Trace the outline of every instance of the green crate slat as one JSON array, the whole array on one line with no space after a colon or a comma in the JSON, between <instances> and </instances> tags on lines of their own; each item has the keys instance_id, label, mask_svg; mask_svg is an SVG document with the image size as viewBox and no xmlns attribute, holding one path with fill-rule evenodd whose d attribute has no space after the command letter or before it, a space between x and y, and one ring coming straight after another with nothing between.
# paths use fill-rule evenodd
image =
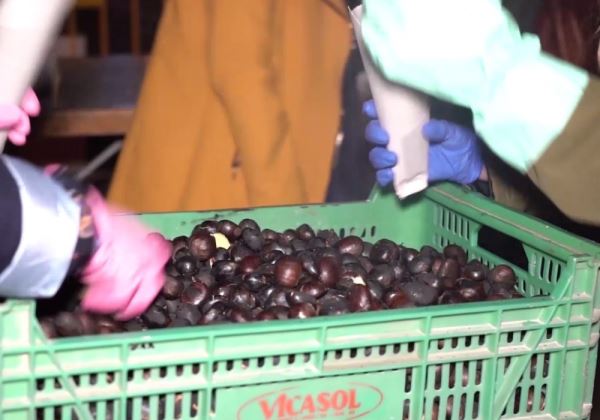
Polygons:
<instances>
[{"instance_id":1,"label":"green crate slat","mask_svg":"<svg viewBox=\"0 0 600 420\"><path fill-rule=\"evenodd\" d=\"M415 419L577 419L590 417L600 324L600 294L597 287L600 264L600 246L518 213L455 185L441 185L400 203L391 192L376 191L366 203L356 203L140 215L144 221L169 237L189 234L195 225L209 218L256 219L263 228L282 229L308 223L314 228L332 228L342 235L354 234L372 241L386 237L413 247L429 245L439 248L453 242L465 248L470 257L491 265L508 262L519 276L518 288L528 297L524 299L374 312L334 317L161 330L105 336L46 340L35 317L35 302L10 300L0 305L0 418L8 420L103 419L109 420L192 419L286 420L320 418ZM521 244L528 263L520 268L478 244L483 228L499 231Z\"/></svg>"}]
</instances>

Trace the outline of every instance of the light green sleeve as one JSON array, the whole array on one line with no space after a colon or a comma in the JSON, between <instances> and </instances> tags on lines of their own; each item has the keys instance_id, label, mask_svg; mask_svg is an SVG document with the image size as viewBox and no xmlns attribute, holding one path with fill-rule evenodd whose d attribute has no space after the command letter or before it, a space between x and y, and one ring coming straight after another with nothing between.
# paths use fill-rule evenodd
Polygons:
<instances>
[{"instance_id":1,"label":"light green sleeve","mask_svg":"<svg viewBox=\"0 0 600 420\"><path fill-rule=\"evenodd\" d=\"M409 86L458 105L469 107L473 110L475 129L494 153L523 174L535 163L564 129L578 104L589 82L588 74L573 66L542 53L539 40L536 36L522 34L510 14L503 9L499 0L365 0L362 27L364 39L375 64L388 79Z\"/></svg>"}]
</instances>

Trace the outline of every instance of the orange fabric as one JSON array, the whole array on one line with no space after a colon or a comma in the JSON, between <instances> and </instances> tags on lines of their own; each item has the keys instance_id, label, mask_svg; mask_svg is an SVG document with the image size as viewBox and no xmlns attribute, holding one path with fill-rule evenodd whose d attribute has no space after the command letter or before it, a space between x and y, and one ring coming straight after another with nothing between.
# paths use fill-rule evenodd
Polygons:
<instances>
[{"instance_id":1,"label":"orange fabric","mask_svg":"<svg viewBox=\"0 0 600 420\"><path fill-rule=\"evenodd\" d=\"M349 49L351 32L347 20L321 0L169 0L165 8L133 123L120 157L109 194L109 200L135 211L173 211L322 202L325 195L340 115L341 77ZM339 10L344 10L343 1L336 1Z\"/></svg>"}]
</instances>

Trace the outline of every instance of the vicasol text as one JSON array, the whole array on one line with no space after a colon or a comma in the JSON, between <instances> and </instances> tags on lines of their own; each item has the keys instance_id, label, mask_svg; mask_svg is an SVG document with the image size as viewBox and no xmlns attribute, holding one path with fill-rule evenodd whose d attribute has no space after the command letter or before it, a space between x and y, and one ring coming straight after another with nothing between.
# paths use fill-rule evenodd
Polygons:
<instances>
[{"instance_id":1,"label":"vicasol text","mask_svg":"<svg viewBox=\"0 0 600 420\"><path fill-rule=\"evenodd\" d=\"M243 405L238 412L238 419L247 419L243 412L250 408L255 414L261 413L264 420L285 420L329 418L333 417L350 418L361 417L377 408L381 404L383 397L381 391L369 385L357 384L352 384L348 388L312 393L303 393L296 388L290 388L262 395ZM370 400L365 404L363 403L365 399Z\"/></svg>"}]
</instances>

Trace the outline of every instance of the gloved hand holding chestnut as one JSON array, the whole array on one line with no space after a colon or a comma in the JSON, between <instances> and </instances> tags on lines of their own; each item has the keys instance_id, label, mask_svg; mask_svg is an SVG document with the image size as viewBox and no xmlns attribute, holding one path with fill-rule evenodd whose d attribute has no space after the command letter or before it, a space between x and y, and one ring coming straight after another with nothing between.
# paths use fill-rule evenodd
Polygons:
<instances>
[{"instance_id":1,"label":"gloved hand holding chestnut","mask_svg":"<svg viewBox=\"0 0 600 420\"><path fill-rule=\"evenodd\" d=\"M428 168L429 182L450 181L462 184L470 184L478 180L487 180L487 173L481 155L479 141L475 133L466 128L444 120L430 120L422 129L424 137L429 141ZM400 157L386 148L389 141L389 135L379 123L374 102L372 100L364 103L363 108L364 114L371 119L366 128L365 133L367 141L375 145L369 155L372 166L376 169L376 180L382 186L386 186L393 181L393 174L392 169L397 163L398 159L405 159L410 157Z\"/></svg>"},{"instance_id":2,"label":"gloved hand holding chestnut","mask_svg":"<svg viewBox=\"0 0 600 420\"><path fill-rule=\"evenodd\" d=\"M0 159L0 233L4 239L0 247L0 295L5 297L46 298L54 295L68 276L78 277L85 286L81 307L92 312L114 315L118 319L127 320L143 313L158 294L164 283L164 267L170 255L170 243L159 234L154 234L131 216L122 218L120 209L109 206L95 189L81 185L55 166L44 171L22 160L3 155ZM18 145L23 145L30 128L29 117L39 114L39 103L31 90L25 97L21 107L0 106L0 129L9 130L9 140Z\"/></svg>"}]
</instances>

